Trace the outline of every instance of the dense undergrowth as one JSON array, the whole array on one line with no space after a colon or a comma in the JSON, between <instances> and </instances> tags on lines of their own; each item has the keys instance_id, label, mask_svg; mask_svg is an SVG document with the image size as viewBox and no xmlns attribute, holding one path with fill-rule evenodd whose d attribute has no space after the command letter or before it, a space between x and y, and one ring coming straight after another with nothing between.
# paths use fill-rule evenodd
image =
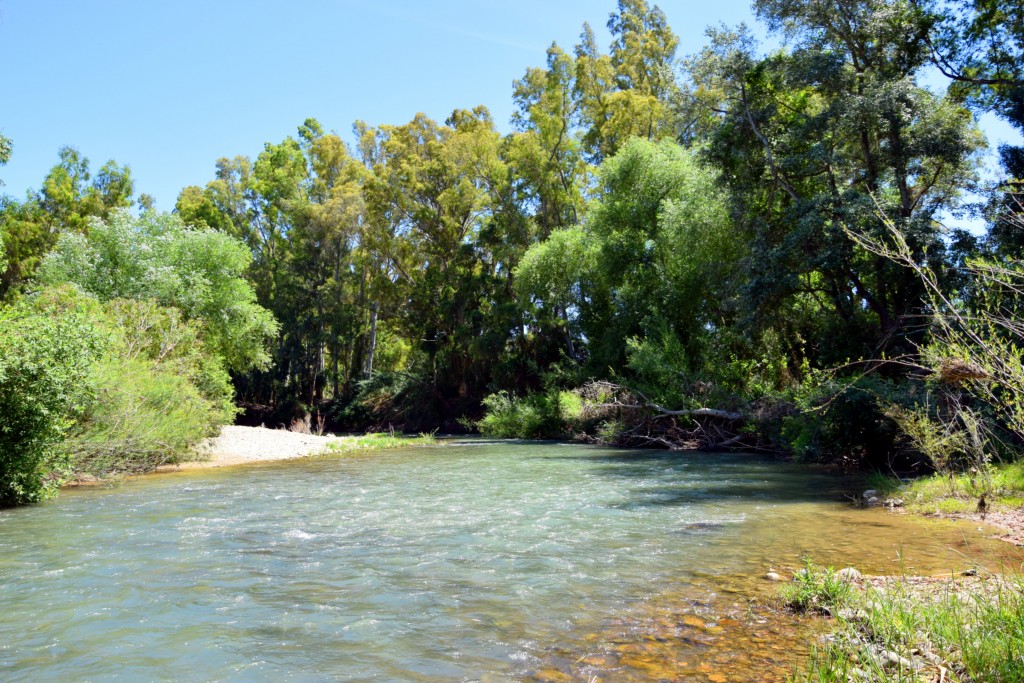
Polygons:
<instances>
[{"instance_id":1,"label":"dense undergrowth","mask_svg":"<svg viewBox=\"0 0 1024 683\"><path fill-rule=\"evenodd\" d=\"M40 268L41 287L0 311L0 484L0 506L35 502L53 495L62 482L81 476L99 477L147 471L189 456L196 444L236 416L229 369L250 367L267 361L262 347L274 325L254 302L251 288L240 277L249 255L240 244L220 235L189 229L174 217L148 214L138 219L120 213L109 222L93 221L89 235L61 241Z\"/></svg>"}]
</instances>

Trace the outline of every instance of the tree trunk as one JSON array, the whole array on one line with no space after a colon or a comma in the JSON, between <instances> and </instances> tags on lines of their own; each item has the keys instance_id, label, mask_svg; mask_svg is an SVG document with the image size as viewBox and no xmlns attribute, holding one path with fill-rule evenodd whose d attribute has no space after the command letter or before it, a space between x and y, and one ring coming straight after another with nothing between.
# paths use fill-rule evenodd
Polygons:
<instances>
[{"instance_id":1,"label":"tree trunk","mask_svg":"<svg viewBox=\"0 0 1024 683\"><path fill-rule=\"evenodd\" d=\"M379 302L374 302L371 309L371 315L369 339L363 372L364 376L368 379L372 376L374 357L377 340L377 324L379 308Z\"/></svg>"}]
</instances>

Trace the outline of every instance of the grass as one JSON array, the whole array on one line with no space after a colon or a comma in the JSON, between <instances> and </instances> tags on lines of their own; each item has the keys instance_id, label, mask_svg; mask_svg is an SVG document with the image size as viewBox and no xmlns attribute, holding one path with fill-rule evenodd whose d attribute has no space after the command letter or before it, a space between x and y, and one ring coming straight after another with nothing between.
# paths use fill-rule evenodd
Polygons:
<instances>
[{"instance_id":1,"label":"grass","mask_svg":"<svg viewBox=\"0 0 1024 683\"><path fill-rule=\"evenodd\" d=\"M947 681L951 683L987 682L1004 683L1024 681L1024 580L1019 576L981 580L951 579L947 582L916 584L904 579L894 579L881 588L853 589L838 594L841 602L831 605L833 570L809 565L799 594L809 590L811 603L837 616L835 631L823 645L814 648L808 665L795 679L823 683L855 681ZM781 598L796 609L800 605L789 602L796 588L786 587Z\"/></svg>"},{"instance_id":2,"label":"grass","mask_svg":"<svg viewBox=\"0 0 1024 683\"><path fill-rule=\"evenodd\" d=\"M365 435L342 437L328 444L329 451L335 454L363 451L385 450L399 448L435 445L435 437L431 434L421 434L417 436L407 436L384 433L370 433Z\"/></svg>"},{"instance_id":3,"label":"grass","mask_svg":"<svg viewBox=\"0 0 1024 683\"><path fill-rule=\"evenodd\" d=\"M884 497L899 497L908 511L920 513L962 514L976 512L979 498L984 494L987 504L994 507L1015 508L1024 507L1024 461L988 466L983 469L957 474L936 474L904 483L898 479L880 474L870 476L867 486L876 490Z\"/></svg>"},{"instance_id":4,"label":"grass","mask_svg":"<svg viewBox=\"0 0 1024 683\"><path fill-rule=\"evenodd\" d=\"M853 589L849 582L845 580L832 568L820 568L806 560L805 568L795 576L793 582L781 589L781 596L787 607L799 612L806 612L810 611L829 614L848 605L853 597Z\"/></svg>"}]
</instances>

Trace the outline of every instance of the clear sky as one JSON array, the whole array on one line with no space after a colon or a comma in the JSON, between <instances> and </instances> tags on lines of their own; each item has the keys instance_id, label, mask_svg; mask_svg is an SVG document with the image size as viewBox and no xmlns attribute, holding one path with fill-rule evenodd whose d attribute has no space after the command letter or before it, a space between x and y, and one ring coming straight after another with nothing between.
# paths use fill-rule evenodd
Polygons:
<instances>
[{"instance_id":1,"label":"clear sky","mask_svg":"<svg viewBox=\"0 0 1024 683\"><path fill-rule=\"evenodd\" d=\"M568 50L576 43L584 20L592 25L606 46L609 39L604 26L616 0L465 0L421 2L410 0L297 0L289 2L258 0L0 0L0 131L14 142L12 160L0 170L5 192L20 198L28 188L38 188L62 145L73 145L91 160L94 171L108 159L131 166L137 192L153 194L159 209L171 210L180 188L212 180L216 158L244 154L255 157L266 143L292 135L305 118L313 117L351 141L351 124L359 118L373 125L408 122L419 110L441 121L455 108L487 105L501 130L508 130L513 82L530 66L543 66L546 49L554 40ZM706 25L755 23L747 0L659 0L680 42L679 55L694 53L703 46ZM1009 128L989 120L983 123L997 143L1013 138Z\"/></svg>"}]
</instances>

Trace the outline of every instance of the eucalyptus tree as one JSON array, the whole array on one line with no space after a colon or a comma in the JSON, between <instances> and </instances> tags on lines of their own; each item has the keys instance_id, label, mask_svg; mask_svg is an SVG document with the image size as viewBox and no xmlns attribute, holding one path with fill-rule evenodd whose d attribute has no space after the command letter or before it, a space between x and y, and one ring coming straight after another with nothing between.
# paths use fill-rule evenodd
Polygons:
<instances>
[{"instance_id":1,"label":"eucalyptus tree","mask_svg":"<svg viewBox=\"0 0 1024 683\"><path fill-rule=\"evenodd\" d=\"M596 163L613 155L632 136L655 140L665 137L676 137L678 133L677 117L673 105L678 87L675 76L675 55L679 38L672 32L662 11L645 0L619 0L617 13L611 15L607 25L613 37L610 53L605 54L600 51L592 28L585 23L579 44L575 47L576 63L575 91L584 129L583 141L589 158Z\"/></svg>"},{"instance_id":2,"label":"eucalyptus tree","mask_svg":"<svg viewBox=\"0 0 1024 683\"><path fill-rule=\"evenodd\" d=\"M390 276L390 295L396 304L394 315L402 336L414 344L414 369L424 381L429 403L420 407L441 418L457 416L466 402L473 402L491 378L495 358L503 352L510 328L520 322L506 301L515 253L503 247L522 241L521 224L505 215L513 209L508 168L501 156L502 141L486 108L478 107L472 110L456 110L443 125L419 113L411 122L398 126L360 127L362 152L373 174L365 189L368 208L365 236L367 247L380 257Z\"/></svg>"},{"instance_id":3,"label":"eucalyptus tree","mask_svg":"<svg viewBox=\"0 0 1024 683\"><path fill-rule=\"evenodd\" d=\"M204 188L184 188L176 206L184 221L209 226L241 238L253 256L248 273L262 305L270 309L282 323L271 370L237 378L244 399L270 404L298 400L312 406L324 399L326 387L336 397L352 377L351 367L357 340L365 335L365 274L362 265L364 206L362 188L368 173L337 134L325 132L317 120L308 118L299 128L297 137L288 137L279 143L267 143L254 162L243 156L218 160L215 179Z\"/></svg>"},{"instance_id":4,"label":"eucalyptus tree","mask_svg":"<svg viewBox=\"0 0 1024 683\"><path fill-rule=\"evenodd\" d=\"M504 151L512 177L512 188L522 212L529 216L530 235L524 235L524 243L543 241L558 231L578 225L584 216L586 191L591 183L592 167L585 162L580 130L581 112L575 93L575 67L573 58L554 43L548 50L546 68L528 68L522 79L515 82L513 97L516 107L512 120L517 131L506 139ZM538 330L537 339L550 338L552 332L565 339L565 349L570 357L577 357L576 339L579 333L573 326L568 310L569 304L558 298L545 297L534 300L538 304L531 312L524 306L525 324Z\"/></svg>"},{"instance_id":5,"label":"eucalyptus tree","mask_svg":"<svg viewBox=\"0 0 1024 683\"><path fill-rule=\"evenodd\" d=\"M1 134L0 135L0 166L6 165L10 159L13 147L11 139ZM3 187L3 182L0 178L0 187Z\"/></svg>"}]
</instances>

